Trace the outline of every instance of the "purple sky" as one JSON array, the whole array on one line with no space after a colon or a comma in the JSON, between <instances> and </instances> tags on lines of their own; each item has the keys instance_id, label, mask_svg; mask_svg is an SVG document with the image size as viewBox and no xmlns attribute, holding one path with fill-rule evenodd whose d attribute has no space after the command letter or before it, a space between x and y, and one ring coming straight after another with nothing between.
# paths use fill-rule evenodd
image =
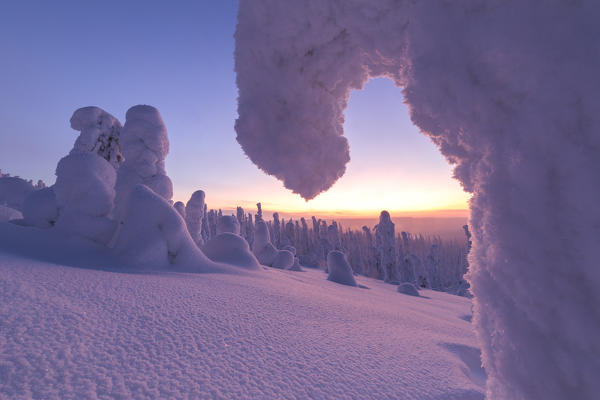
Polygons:
<instances>
[{"instance_id":1,"label":"purple sky","mask_svg":"<svg viewBox=\"0 0 600 400\"><path fill-rule=\"evenodd\" d=\"M171 150L167 160L167 171L175 186L175 199L186 201L195 189L205 189L209 206L227 208L237 205L252 207L261 200L266 209L308 213L340 211L347 214L373 214L384 208L395 212L438 209L465 209L468 197L451 177L451 169L431 142L411 124L399 89L386 79L372 80L364 90L352 94L346 116L346 135L350 143L352 159L345 175L331 190L308 203L285 189L279 181L260 172L245 156L235 140L236 95L233 55L237 1L120 2L114 1L93 2L37 1L0 2L0 88L0 118L1 122L0 169L21 177L53 183L55 163L71 149L77 133L69 128L69 119L73 111L81 106L98 105L124 122L125 111L134 104L150 104L160 109L169 132Z\"/></svg>"}]
</instances>

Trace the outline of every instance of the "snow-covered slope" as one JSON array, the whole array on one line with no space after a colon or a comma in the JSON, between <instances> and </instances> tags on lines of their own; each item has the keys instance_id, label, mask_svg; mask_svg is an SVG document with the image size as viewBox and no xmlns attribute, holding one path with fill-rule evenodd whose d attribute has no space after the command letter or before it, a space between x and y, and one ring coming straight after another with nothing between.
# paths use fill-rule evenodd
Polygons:
<instances>
[{"instance_id":1,"label":"snow-covered slope","mask_svg":"<svg viewBox=\"0 0 600 400\"><path fill-rule=\"evenodd\" d=\"M328 281L323 271L296 272L266 268L241 274L130 273L86 268L41 261L51 250L37 251L35 260L7 251L7 242L0 241L0 398L78 399L95 398L338 399L482 399L485 376L479 365L479 353L470 320L471 302L465 298L423 289L419 298L396 293L396 286L361 277L356 280L370 289L347 286ZM1 223L0 237L14 230ZM85 250L79 245L75 259L83 259Z\"/></svg>"}]
</instances>

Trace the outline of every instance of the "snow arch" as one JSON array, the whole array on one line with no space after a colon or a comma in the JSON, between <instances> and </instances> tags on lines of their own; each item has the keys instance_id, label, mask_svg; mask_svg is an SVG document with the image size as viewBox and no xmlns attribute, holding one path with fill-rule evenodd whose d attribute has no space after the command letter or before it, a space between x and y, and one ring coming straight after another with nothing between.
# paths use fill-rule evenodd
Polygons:
<instances>
[{"instance_id":1,"label":"snow arch","mask_svg":"<svg viewBox=\"0 0 600 400\"><path fill-rule=\"evenodd\" d=\"M600 371L600 306L598 251L600 232L600 190L598 179L600 168L600 79L596 79L600 60L599 3L591 1L505 1L501 0L425 1L306 0L293 2L258 0L240 2L235 53L239 93L237 138L247 155L264 171L282 180L285 186L309 200L329 187L342 175L349 160L347 140L343 137L343 113L351 90L361 88L369 77L386 76L402 89L414 123L435 142L449 162L455 165L455 176L467 191L472 192L470 225L473 231L470 279L475 296L475 322L482 345L483 361L489 376L487 390L489 399L537 399L592 398L600 389L596 376Z\"/></svg>"}]
</instances>

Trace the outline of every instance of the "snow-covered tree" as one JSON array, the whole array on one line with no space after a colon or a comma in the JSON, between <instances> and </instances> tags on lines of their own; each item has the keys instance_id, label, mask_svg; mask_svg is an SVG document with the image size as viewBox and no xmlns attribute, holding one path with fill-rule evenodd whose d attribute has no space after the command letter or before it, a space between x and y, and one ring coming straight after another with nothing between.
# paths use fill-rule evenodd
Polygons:
<instances>
[{"instance_id":1,"label":"snow-covered tree","mask_svg":"<svg viewBox=\"0 0 600 400\"><path fill-rule=\"evenodd\" d=\"M380 272L384 281L389 282L398 281L396 265L395 246L395 226L390 217L389 213L386 211L382 211L380 215L379 222L375 227L376 237L376 242L377 254L379 262Z\"/></svg>"},{"instance_id":2,"label":"snow-covered tree","mask_svg":"<svg viewBox=\"0 0 600 400\"><path fill-rule=\"evenodd\" d=\"M201 246L204 242L202 235L202 225L204 217L205 203L205 193L201 190L197 190L192 195L188 201L185 208L185 221L189 232L196 245Z\"/></svg>"},{"instance_id":3,"label":"snow-covered tree","mask_svg":"<svg viewBox=\"0 0 600 400\"><path fill-rule=\"evenodd\" d=\"M169 150L169 142L166 129L159 111L154 107L147 105L136 105L127 111L125 124L121 131L120 142L125 160L118 170L116 186L115 210L114 215L120 222L124 216L130 192L136 184L144 184L154 192L168 201L172 199L173 191L172 184L165 171L165 159Z\"/></svg>"},{"instance_id":4,"label":"snow-covered tree","mask_svg":"<svg viewBox=\"0 0 600 400\"><path fill-rule=\"evenodd\" d=\"M100 108L93 106L79 108L73 114L70 120L71 127L81 133L75 142L71 153L88 152L94 153L105 159L116 169L118 169L123 160L120 143L119 143L122 126L118 119Z\"/></svg>"}]
</instances>

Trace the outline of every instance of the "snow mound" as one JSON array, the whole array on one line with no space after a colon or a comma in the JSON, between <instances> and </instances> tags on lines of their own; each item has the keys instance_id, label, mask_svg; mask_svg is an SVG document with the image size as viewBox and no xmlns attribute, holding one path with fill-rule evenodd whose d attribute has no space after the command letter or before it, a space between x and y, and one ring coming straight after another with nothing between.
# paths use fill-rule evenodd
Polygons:
<instances>
[{"instance_id":1,"label":"snow mound","mask_svg":"<svg viewBox=\"0 0 600 400\"><path fill-rule=\"evenodd\" d=\"M114 188L116 177L115 169L108 161L93 153L73 153L61 159L57 166L56 173L57 179L52 189L55 195L58 212L55 227L70 234L79 235L94 241L105 244L112 238L116 225L109 217L112 211L115 194ZM46 191L44 196L37 199L47 201L48 209L39 211L48 211L48 215L51 214L51 195ZM38 218L34 217L34 221L41 222Z\"/></svg>"},{"instance_id":2,"label":"snow mound","mask_svg":"<svg viewBox=\"0 0 600 400\"><path fill-rule=\"evenodd\" d=\"M298 257L294 257L294 261L293 265L288 269L291 271L295 271L299 272L303 271L299 262L299 261Z\"/></svg>"},{"instance_id":3,"label":"snow mound","mask_svg":"<svg viewBox=\"0 0 600 400\"><path fill-rule=\"evenodd\" d=\"M41 228L48 228L55 225L58 215L58 207L55 194L53 188L49 187L32 192L26 197L23 206L23 213L24 223L29 226L33 226Z\"/></svg>"},{"instance_id":4,"label":"snow mound","mask_svg":"<svg viewBox=\"0 0 600 400\"><path fill-rule=\"evenodd\" d=\"M173 191L172 183L166 174L165 167L165 159L169 150L169 144L166 127L158 110L152 106L144 105L137 105L129 109L126 114L126 121L121 132L120 141L125 160L118 171L116 186L115 213L116 218L121 221L128 204L129 195L133 187L138 184L143 184L168 201L172 199Z\"/></svg>"},{"instance_id":5,"label":"snow mound","mask_svg":"<svg viewBox=\"0 0 600 400\"><path fill-rule=\"evenodd\" d=\"M291 268L294 264L294 254L287 250L279 250L274 260L273 259L272 267L282 269L287 269Z\"/></svg>"},{"instance_id":6,"label":"snow mound","mask_svg":"<svg viewBox=\"0 0 600 400\"><path fill-rule=\"evenodd\" d=\"M71 128L80 132L79 136L76 140L71 153L89 152L97 154L106 160L117 170L123 160L119 140L120 132L122 127L118 119L98 107L92 106L77 109L73 114L70 120Z\"/></svg>"},{"instance_id":7,"label":"snow mound","mask_svg":"<svg viewBox=\"0 0 600 400\"><path fill-rule=\"evenodd\" d=\"M10 208L22 211L25 198L32 192L35 190L32 183L18 177L2 176L0 179L0 205L5 205Z\"/></svg>"},{"instance_id":8,"label":"snow mound","mask_svg":"<svg viewBox=\"0 0 600 400\"><path fill-rule=\"evenodd\" d=\"M411 283L405 282L399 285L397 289L398 292L401 293L413 296L420 296L419 292L415 285Z\"/></svg>"},{"instance_id":9,"label":"snow mound","mask_svg":"<svg viewBox=\"0 0 600 400\"><path fill-rule=\"evenodd\" d=\"M202 247L202 251L207 257L213 261L250 269L260 269L260 263L251 251L248 244L245 239L240 236L230 232L224 232L208 240Z\"/></svg>"},{"instance_id":10,"label":"snow mound","mask_svg":"<svg viewBox=\"0 0 600 400\"><path fill-rule=\"evenodd\" d=\"M283 250L286 250L290 252L295 256L297 252L296 248L295 247L290 245L287 245L283 247Z\"/></svg>"},{"instance_id":11,"label":"snow mound","mask_svg":"<svg viewBox=\"0 0 600 400\"><path fill-rule=\"evenodd\" d=\"M161 196L155 193L149 188L141 184L135 186L132 191L124 221L114 245L114 253L126 266L147 270L166 269L178 271L201 272L215 272L223 270L225 266L218 265L206 257L195 244L188 232L184 221L177 211Z\"/></svg>"},{"instance_id":12,"label":"snow mound","mask_svg":"<svg viewBox=\"0 0 600 400\"><path fill-rule=\"evenodd\" d=\"M357 286L352 270L346 259L344 253L337 251L329 251L327 258L327 264L329 273L327 279L333 282L351 286Z\"/></svg>"},{"instance_id":13,"label":"snow mound","mask_svg":"<svg viewBox=\"0 0 600 400\"><path fill-rule=\"evenodd\" d=\"M2 205L0 205L0 222L4 222L12 220L21 219L23 218L22 214L19 211L9 207Z\"/></svg>"}]
</instances>

